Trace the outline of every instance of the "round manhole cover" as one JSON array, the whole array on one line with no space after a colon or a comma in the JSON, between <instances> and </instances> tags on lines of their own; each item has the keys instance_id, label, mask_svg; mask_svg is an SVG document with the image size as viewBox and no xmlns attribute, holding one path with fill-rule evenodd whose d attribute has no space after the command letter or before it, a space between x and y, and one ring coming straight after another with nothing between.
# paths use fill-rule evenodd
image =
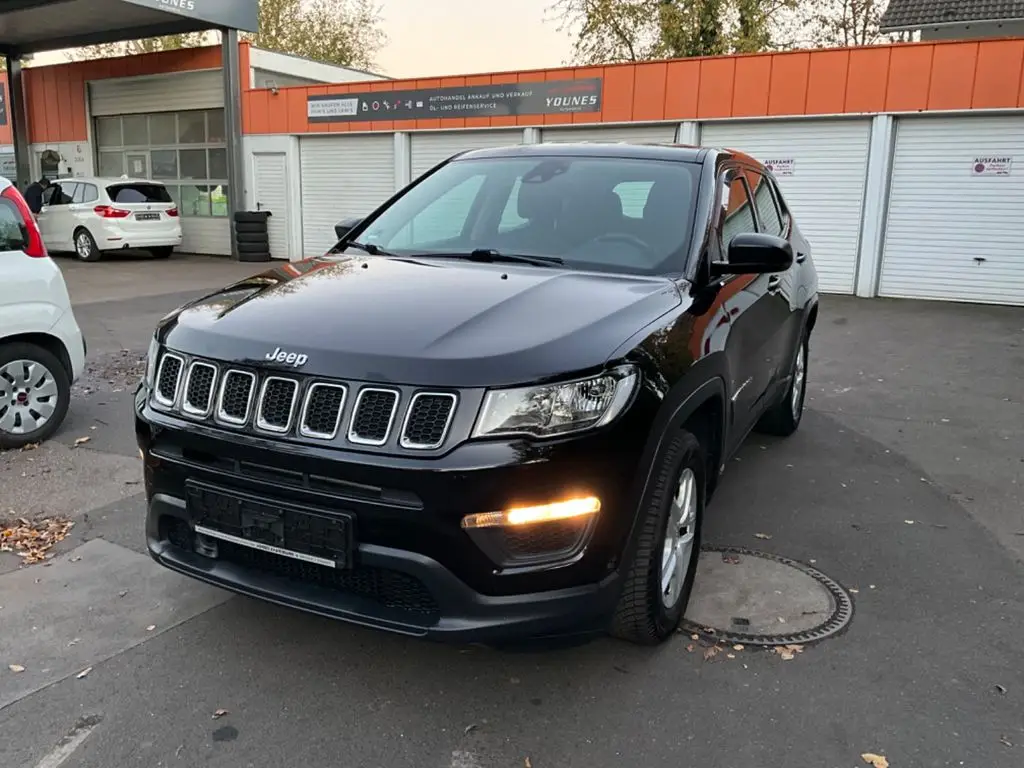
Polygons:
<instances>
[{"instance_id":1,"label":"round manhole cover","mask_svg":"<svg viewBox=\"0 0 1024 768\"><path fill-rule=\"evenodd\" d=\"M854 613L851 596L836 582L816 569L784 557L739 547L707 547L701 552L692 596L682 625L684 630L729 642L766 646L812 643L838 633L848 625Z\"/></svg>"}]
</instances>

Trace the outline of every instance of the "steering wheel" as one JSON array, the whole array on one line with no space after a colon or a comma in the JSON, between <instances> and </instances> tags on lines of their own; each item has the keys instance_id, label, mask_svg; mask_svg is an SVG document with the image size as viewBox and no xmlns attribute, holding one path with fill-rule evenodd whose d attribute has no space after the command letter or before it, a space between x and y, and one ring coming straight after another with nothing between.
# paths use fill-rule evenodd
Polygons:
<instances>
[{"instance_id":1,"label":"steering wheel","mask_svg":"<svg viewBox=\"0 0 1024 768\"><path fill-rule=\"evenodd\" d=\"M651 251L651 245L639 238L629 233L605 233L589 241L589 244L595 244L603 242L615 243L616 242L629 244L641 251Z\"/></svg>"}]
</instances>

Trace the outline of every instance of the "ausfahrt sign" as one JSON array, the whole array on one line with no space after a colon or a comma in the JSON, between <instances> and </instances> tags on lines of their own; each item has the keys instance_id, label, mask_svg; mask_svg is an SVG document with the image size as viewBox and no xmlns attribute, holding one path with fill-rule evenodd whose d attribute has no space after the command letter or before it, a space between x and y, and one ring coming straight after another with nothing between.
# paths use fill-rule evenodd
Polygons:
<instances>
[{"instance_id":1,"label":"ausfahrt sign","mask_svg":"<svg viewBox=\"0 0 1024 768\"><path fill-rule=\"evenodd\" d=\"M431 119L601 112L602 78L587 79L387 91L307 96L307 115L309 122L336 122L386 120Z\"/></svg>"},{"instance_id":2,"label":"ausfahrt sign","mask_svg":"<svg viewBox=\"0 0 1024 768\"><path fill-rule=\"evenodd\" d=\"M999 156L997 157L977 157L973 160L971 172L971 176L1006 176L1010 175L1012 167L1012 156Z\"/></svg>"}]
</instances>

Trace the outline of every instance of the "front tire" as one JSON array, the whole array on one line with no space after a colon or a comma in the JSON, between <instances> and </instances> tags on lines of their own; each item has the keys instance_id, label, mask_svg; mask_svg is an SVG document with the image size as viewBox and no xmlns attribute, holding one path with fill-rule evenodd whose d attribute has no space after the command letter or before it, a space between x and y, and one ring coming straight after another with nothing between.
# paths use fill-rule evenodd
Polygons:
<instances>
[{"instance_id":1,"label":"front tire","mask_svg":"<svg viewBox=\"0 0 1024 768\"><path fill-rule=\"evenodd\" d=\"M809 336L805 331L802 336L794 358L790 383L783 397L763 415L757 425L757 432L782 437L788 437L796 431L801 422L806 396L807 364L809 348Z\"/></svg>"},{"instance_id":2,"label":"front tire","mask_svg":"<svg viewBox=\"0 0 1024 768\"><path fill-rule=\"evenodd\" d=\"M20 448L28 444L42 442L53 435L65 419L70 401L70 382L68 373L61 362L48 350L33 344L17 342L0 345L0 449Z\"/></svg>"},{"instance_id":3,"label":"front tire","mask_svg":"<svg viewBox=\"0 0 1024 768\"><path fill-rule=\"evenodd\" d=\"M74 234L74 238L75 254L79 260L87 262L93 262L98 261L101 257L101 253L94 238L88 230L84 228L78 228Z\"/></svg>"},{"instance_id":4,"label":"front tire","mask_svg":"<svg viewBox=\"0 0 1024 768\"><path fill-rule=\"evenodd\" d=\"M699 554L706 492L706 462L701 445L692 434L681 430L671 441L658 460L654 489L647 504L640 512L640 531L637 549L628 571L612 623L612 635L640 645L657 645L675 633L688 605L695 578Z\"/></svg>"}]
</instances>

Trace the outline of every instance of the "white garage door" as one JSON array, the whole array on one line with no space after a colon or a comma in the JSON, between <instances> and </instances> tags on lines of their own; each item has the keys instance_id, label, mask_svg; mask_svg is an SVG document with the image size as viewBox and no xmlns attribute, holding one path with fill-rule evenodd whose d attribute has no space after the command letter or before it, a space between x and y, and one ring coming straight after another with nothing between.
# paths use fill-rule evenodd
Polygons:
<instances>
[{"instance_id":1,"label":"white garage door","mask_svg":"<svg viewBox=\"0 0 1024 768\"><path fill-rule=\"evenodd\" d=\"M259 210L268 211L272 214L267 221L269 251L273 258L290 259L290 211L287 155L283 152L279 153L254 153L252 160L254 196Z\"/></svg>"},{"instance_id":2,"label":"white garage door","mask_svg":"<svg viewBox=\"0 0 1024 768\"><path fill-rule=\"evenodd\" d=\"M701 143L706 146L726 147L747 153L762 162L774 160L792 161L788 171L777 171L778 181L801 229L811 243L813 258L818 272L820 289L824 292L852 294L854 286L871 123L866 120L802 120L705 124L701 130Z\"/></svg>"},{"instance_id":3,"label":"white garage door","mask_svg":"<svg viewBox=\"0 0 1024 768\"><path fill-rule=\"evenodd\" d=\"M382 135L360 135L304 138L300 140L300 157L302 196L302 224L304 256L321 255L337 242L333 228L340 219L367 215L395 192L394 143L392 134Z\"/></svg>"},{"instance_id":4,"label":"white garage door","mask_svg":"<svg viewBox=\"0 0 1024 768\"><path fill-rule=\"evenodd\" d=\"M523 130L498 130L482 131L462 130L439 133L412 133L411 138L411 178L414 180L437 164L457 153L465 150L522 144Z\"/></svg>"},{"instance_id":5,"label":"white garage door","mask_svg":"<svg viewBox=\"0 0 1024 768\"><path fill-rule=\"evenodd\" d=\"M879 294L885 296L1024 305L1024 116L967 116L951 118L909 118L898 121ZM977 160L1010 158L1010 164L987 163L984 170L975 168Z\"/></svg>"},{"instance_id":6,"label":"white garage door","mask_svg":"<svg viewBox=\"0 0 1024 768\"><path fill-rule=\"evenodd\" d=\"M673 124L576 128L544 128L541 133L541 141L546 142L575 142L592 141L651 143L670 143L675 141L677 124Z\"/></svg>"}]
</instances>

